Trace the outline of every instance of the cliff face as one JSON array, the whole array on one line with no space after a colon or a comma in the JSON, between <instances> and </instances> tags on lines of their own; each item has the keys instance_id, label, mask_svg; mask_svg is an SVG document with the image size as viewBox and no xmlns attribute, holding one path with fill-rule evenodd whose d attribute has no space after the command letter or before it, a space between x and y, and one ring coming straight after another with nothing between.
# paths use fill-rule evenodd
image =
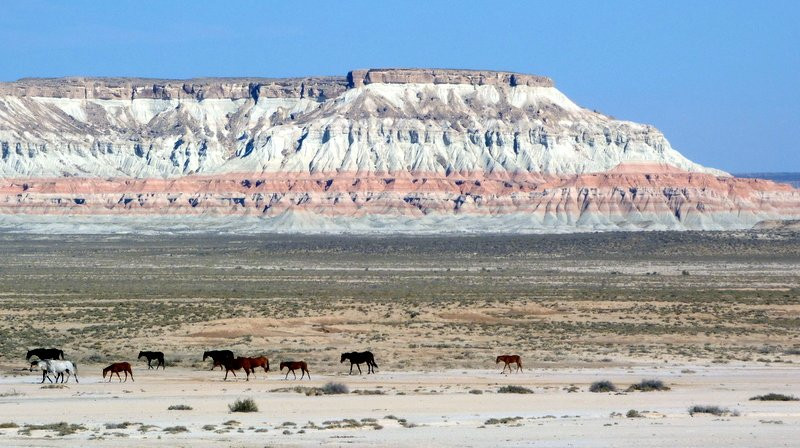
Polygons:
<instances>
[{"instance_id":1,"label":"cliff face","mask_svg":"<svg viewBox=\"0 0 800 448\"><path fill-rule=\"evenodd\" d=\"M346 78L161 80L117 78L26 79L0 86L0 214L148 215L241 215L263 217L264 229L312 231L321 218L336 223L327 230L359 229L367 219L373 228L432 230L451 218L467 229L469 216L485 231L525 231L632 228L746 228L762 221L800 217L798 190L767 182L733 179L725 173L697 165L676 152L660 132L650 126L622 121L576 106L545 77L502 72L428 69L353 70Z\"/></svg>"}]
</instances>

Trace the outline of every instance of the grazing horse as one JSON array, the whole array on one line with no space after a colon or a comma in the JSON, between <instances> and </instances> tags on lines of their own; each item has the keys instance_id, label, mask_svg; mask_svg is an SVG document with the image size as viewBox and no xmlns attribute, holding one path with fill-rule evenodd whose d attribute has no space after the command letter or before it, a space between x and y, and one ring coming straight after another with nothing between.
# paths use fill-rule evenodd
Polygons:
<instances>
[{"instance_id":1,"label":"grazing horse","mask_svg":"<svg viewBox=\"0 0 800 448\"><path fill-rule=\"evenodd\" d=\"M349 360L351 364L349 374L353 374L352 369L353 365L356 365L360 374L362 374L362 370L360 368L360 364L366 363L368 368L368 373L374 373L374 368L378 367L374 360L374 356L369 350L364 352L356 352L342 353L341 356L340 363L346 362L344 360Z\"/></svg>"},{"instance_id":2,"label":"grazing horse","mask_svg":"<svg viewBox=\"0 0 800 448\"><path fill-rule=\"evenodd\" d=\"M236 377L235 371L238 370L243 369L247 375L246 380L249 381L249 377L252 372L254 376L254 369L251 363L251 358L242 357L238 357L234 359L226 359L223 363L226 372L224 380L227 380L228 374L230 371Z\"/></svg>"},{"instance_id":3,"label":"grazing horse","mask_svg":"<svg viewBox=\"0 0 800 448\"><path fill-rule=\"evenodd\" d=\"M46 377L51 383L54 381L50 379L50 374L54 374L56 382L61 378L61 383L67 382L70 376L74 376L76 384L78 381L76 364L70 361L60 360L47 360L43 361L35 361L31 363L30 371L33 371L35 366L36 367L43 371L43 377L41 383L44 383ZM64 375L65 372L67 376Z\"/></svg>"},{"instance_id":4,"label":"grazing horse","mask_svg":"<svg viewBox=\"0 0 800 448\"><path fill-rule=\"evenodd\" d=\"M157 364L155 367L156 371L160 365L164 371L165 370L164 353L159 351L158 352L154 351L140 351L138 357L137 355L137 360L143 357L147 358L148 364L148 370L154 368L150 365L152 360L157 360Z\"/></svg>"},{"instance_id":5,"label":"grazing horse","mask_svg":"<svg viewBox=\"0 0 800 448\"><path fill-rule=\"evenodd\" d=\"M295 370L300 368L302 372L301 381L307 373L310 381L310 373L308 370L307 363L303 361L288 361L280 363L280 372L284 368L288 369L285 379L288 379L288 373L292 373L294 375L294 379L296 379L296 375Z\"/></svg>"},{"instance_id":6,"label":"grazing horse","mask_svg":"<svg viewBox=\"0 0 800 448\"><path fill-rule=\"evenodd\" d=\"M222 369L226 360L230 360L234 359L234 355L232 351L228 350L213 350L204 352L203 361L205 361L208 357L212 357L213 364L211 370L214 370L218 366Z\"/></svg>"},{"instance_id":7,"label":"grazing horse","mask_svg":"<svg viewBox=\"0 0 800 448\"><path fill-rule=\"evenodd\" d=\"M127 362L120 362L118 363L114 363L103 369L103 380L109 371L109 383L116 372L116 374L121 383L122 381L119 372L125 372L125 383L127 380L130 373L131 380L134 381L133 375L132 373L131 364Z\"/></svg>"},{"instance_id":8,"label":"grazing horse","mask_svg":"<svg viewBox=\"0 0 800 448\"><path fill-rule=\"evenodd\" d=\"M58 349L54 348L47 349L43 348L38 348L27 351L26 360L30 360L31 357L36 356L41 360L54 359L64 359L63 350Z\"/></svg>"},{"instance_id":9,"label":"grazing horse","mask_svg":"<svg viewBox=\"0 0 800 448\"><path fill-rule=\"evenodd\" d=\"M522 371L522 367L521 358L519 355L501 355L496 357L496 364L501 362L505 362L503 370L501 373L505 372L506 367L508 367L510 373L511 372L511 368L510 364L516 363L517 367L516 371Z\"/></svg>"}]
</instances>

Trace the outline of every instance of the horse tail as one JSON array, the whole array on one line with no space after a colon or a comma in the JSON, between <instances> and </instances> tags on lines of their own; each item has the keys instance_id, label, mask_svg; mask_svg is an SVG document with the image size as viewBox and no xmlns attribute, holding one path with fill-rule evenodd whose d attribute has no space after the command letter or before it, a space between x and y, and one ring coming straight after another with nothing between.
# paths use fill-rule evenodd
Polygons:
<instances>
[{"instance_id":1,"label":"horse tail","mask_svg":"<svg viewBox=\"0 0 800 448\"><path fill-rule=\"evenodd\" d=\"M60 359L64 360L65 359L64 356L63 350L58 350L60 358Z\"/></svg>"}]
</instances>

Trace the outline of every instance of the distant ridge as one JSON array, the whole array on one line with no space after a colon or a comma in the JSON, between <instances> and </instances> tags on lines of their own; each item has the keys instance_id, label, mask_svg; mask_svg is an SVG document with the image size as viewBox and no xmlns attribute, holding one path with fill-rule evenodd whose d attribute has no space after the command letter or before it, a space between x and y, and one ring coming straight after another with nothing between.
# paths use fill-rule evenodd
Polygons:
<instances>
[{"instance_id":1,"label":"distant ridge","mask_svg":"<svg viewBox=\"0 0 800 448\"><path fill-rule=\"evenodd\" d=\"M800 172L756 172L752 173L743 173L735 174L736 177L747 178L765 179L781 183L786 183L791 185L796 188L800 188Z\"/></svg>"}]
</instances>

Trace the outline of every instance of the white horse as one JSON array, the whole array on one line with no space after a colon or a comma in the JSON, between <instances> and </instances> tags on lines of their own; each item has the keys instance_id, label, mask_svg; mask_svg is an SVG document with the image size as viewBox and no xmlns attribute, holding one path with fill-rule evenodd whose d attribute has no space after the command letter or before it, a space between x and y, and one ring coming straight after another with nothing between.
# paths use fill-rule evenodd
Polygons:
<instances>
[{"instance_id":1,"label":"white horse","mask_svg":"<svg viewBox=\"0 0 800 448\"><path fill-rule=\"evenodd\" d=\"M42 382L43 384L46 377L52 384L53 380L49 378L51 373L54 375L57 382L60 376L62 383L68 382L69 376L74 376L76 383L78 383L77 370L76 366L73 362L64 360L45 360L32 362L30 370L33 371L34 367L38 367L43 373ZM66 378L64 375L66 373Z\"/></svg>"}]
</instances>

